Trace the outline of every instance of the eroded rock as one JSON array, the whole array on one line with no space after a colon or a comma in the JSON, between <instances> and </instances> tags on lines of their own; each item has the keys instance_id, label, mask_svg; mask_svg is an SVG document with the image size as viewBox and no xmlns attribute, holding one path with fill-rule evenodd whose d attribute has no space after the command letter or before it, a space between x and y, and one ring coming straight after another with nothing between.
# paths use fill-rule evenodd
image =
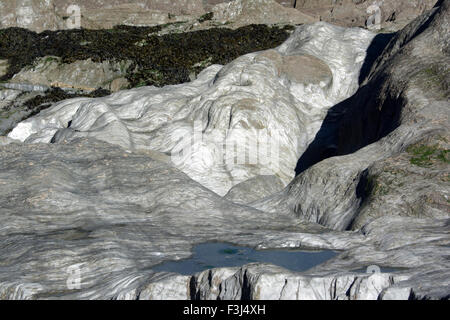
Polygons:
<instances>
[{"instance_id":1,"label":"eroded rock","mask_svg":"<svg viewBox=\"0 0 450 320\"><path fill-rule=\"evenodd\" d=\"M160 88L148 87L119 92L103 99L66 101L42 112L39 116L22 122L10 133L10 137L29 142L54 142L87 136L93 137L117 144L130 150L151 149L170 154L176 166L196 180L221 195L225 195L231 187L257 175L277 175L285 185L293 178L295 166L299 157L313 139L326 113L327 109L355 92L358 86L359 68L363 63L366 52L374 34L361 29L346 29L321 23L299 27L290 38L273 52L268 52L269 56L276 56L281 62L263 58L259 52L242 56L226 66L212 65L201 72L195 81L178 86ZM233 144L241 150L238 158L232 153ZM267 148L257 147L263 140ZM294 70L291 63L301 62ZM301 76L292 71L302 71ZM312 70L322 70L318 74Z\"/></svg>"},{"instance_id":2,"label":"eroded rock","mask_svg":"<svg viewBox=\"0 0 450 320\"><path fill-rule=\"evenodd\" d=\"M49 87L59 87L65 89L72 89L89 92L100 88L109 89L113 80L125 76L128 68L131 65L132 61L114 62L104 61L100 63L93 62L91 59L69 63L62 63L60 57L45 56L36 60L33 65L26 67L12 77L9 83L27 83L35 85L41 85Z\"/></svg>"}]
</instances>

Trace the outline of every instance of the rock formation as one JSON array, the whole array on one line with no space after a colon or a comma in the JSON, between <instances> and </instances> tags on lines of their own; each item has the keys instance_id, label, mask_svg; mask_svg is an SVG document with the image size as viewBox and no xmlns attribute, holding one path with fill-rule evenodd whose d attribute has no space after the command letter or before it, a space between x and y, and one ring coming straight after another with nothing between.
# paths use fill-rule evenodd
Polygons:
<instances>
[{"instance_id":1,"label":"rock formation","mask_svg":"<svg viewBox=\"0 0 450 320\"><path fill-rule=\"evenodd\" d=\"M445 176L448 169L448 161L445 155L448 151L446 144L449 138L448 101L449 64L448 53L449 40L447 32L441 32L449 27L447 1L440 6L418 18L395 36L374 64L368 76L362 80L362 86L354 96L332 108L309 151L317 156L316 162L322 160L327 150L334 149L333 154L343 156L326 159L302 172L283 193L261 205L261 207L282 203L286 209L308 219L336 229L344 229L349 228L367 197L380 196L376 181L375 172L375 164L385 161L386 170L392 170L388 164L389 158L397 156L425 138L430 141L424 145L436 148L443 155L440 160L432 162L428 170L422 170L420 186L414 186L419 190L440 180L448 187L448 180ZM447 189L438 192L430 203L436 208L433 216L446 216L448 212ZM424 179L433 169L441 172L444 176L432 180ZM411 179L417 166L409 155L411 169L404 168L412 173L404 173ZM425 210L420 209L405 215L426 216ZM402 192L403 207L413 205ZM401 214L399 210L378 211L384 214ZM326 189L325 196L318 199L313 195ZM394 179L399 183L402 179L401 172L397 172L400 176ZM298 162L310 161L305 155ZM441 146L437 147L437 140L442 140ZM435 72L436 68L442 68L443 72ZM395 189L381 193L400 191ZM414 188L410 183L407 188ZM414 193L414 198L420 194Z\"/></svg>"},{"instance_id":2,"label":"rock formation","mask_svg":"<svg viewBox=\"0 0 450 320\"><path fill-rule=\"evenodd\" d=\"M347 27L366 27L378 22L378 15L380 24L376 29L393 30L399 30L416 17L426 11L432 8L437 0L385 0L381 1L327 0L219 0L186 0L173 2L161 0L79 0L72 3L62 0L15 0L0 3L0 28L20 27L39 32L46 30L53 30L73 28L78 26L89 29L108 28L122 24L138 26L145 26L179 22L183 29L209 27L212 23L216 25L226 24L229 28L251 23L277 24L295 23L293 24L308 23L319 20ZM202 18L212 12L213 16L207 19Z\"/></svg>"},{"instance_id":3,"label":"rock formation","mask_svg":"<svg viewBox=\"0 0 450 320\"><path fill-rule=\"evenodd\" d=\"M376 34L359 28L345 28L321 22L299 26L285 42L276 48L246 54L225 65L214 64L205 68L193 82L161 87L147 86L96 98L85 97L63 100L19 123L7 136L0 138L0 298L9 299L343 299L450 299L449 182L448 178L449 110L450 0L443 0L393 35ZM271 264L253 263L238 267L209 269L189 276L152 270L159 263L189 257L196 243L222 241L261 249L272 248L324 249L338 251L337 256L309 270L296 273ZM268 150L266 137L277 137L278 157L271 152L259 159L259 149ZM17 99L16 90L0 91L0 102ZM233 145L231 155L219 147ZM370 266L380 272L370 273Z\"/></svg>"},{"instance_id":4,"label":"rock formation","mask_svg":"<svg viewBox=\"0 0 450 320\"><path fill-rule=\"evenodd\" d=\"M0 28L20 27L39 32L46 30L55 30L76 28L99 29L109 29L117 25L148 26L171 23L187 24L185 30L193 28L200 29L210 26L211 22L215 25L225 24L229 27L237 27L253 23L271 24L308 23L318 20L293 8L286 8L272 0L249 0L219 1L186 0L178 1L150 0L80 0L72 3L62 0L18 0L0 3ZM205 26L201 26L201 22L206 22ZM212 12L213 16L207 17Z\"/></svg>"},{"instance_id":5,"label":"rock formation","mask_svg":"<svg viewBox=\"0 0 450 320\"><path fill-rule=\"evenodd\" d=\"M295 8L318 19L342 26L355 27L374 27L378 30L382 29L387 30L399 30L419 15L430 9L436 4L437 0L411 0L407 1L389 0L377 0L373 1L367 0L297 0L295 3ZM286 1L284 4L289 7L294 7L294 1ZM373 26L374 24L379 22L379 26ZM379 15L379 21L376 21L377 17Z\"/></svg>"},{"instance_id":6,"label":"rock formation","mask_svg":"<svg viewBox=\"0 0 450 320\"><path fill-rule=\"evenodd\" d=\"M359 68L363 65L366 51L374 35L362 29L345 29L321 23L300 27L279 49L244 55L224 67L213 65L200 73L197 80L176 87L144 88L121 92L103 99L65 101L18 125L8 136L26 142L56 142L81 137L92 137L117 144L129 150L150 149L173 155L175 165L195 180L221 195L225 195L231 187L257 175L276 175L286 184L292 179L297 161L317 132L328 108L353 94L358 86ZM240 148L243 159L230 158L230 148L221 148L233 145ZM257 149L262 140L268 145L268 151ZM185 155L177 155L188 143L190 150ZM254 163L245 161L245 157L254 157Z\"/></svg>"}]
</instances>

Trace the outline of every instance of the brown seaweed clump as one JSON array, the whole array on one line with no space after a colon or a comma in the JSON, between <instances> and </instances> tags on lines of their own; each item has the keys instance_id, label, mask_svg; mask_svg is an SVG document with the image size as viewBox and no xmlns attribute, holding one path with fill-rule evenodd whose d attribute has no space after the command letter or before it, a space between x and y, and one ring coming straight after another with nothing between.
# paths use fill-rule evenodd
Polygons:
<instances>
[{"instance_id":1,"label":"brown seaweed clump","mask_svg":"<svg viewBox=\"0 0 450 320\"><path fill-rule=\"evenodd\" d=\"M0 59L9 59L9 70L0 80L5 82L24 67L33 63L36 58L46 56L56 56L62 58L62 63L69 63L90 58L95 62L101 62L106 60L117 61L131 60L133 64L126 70L127 78L131 87L150 85L162 86L172 84L177 84L189 81L190 74L197 73L210 64L225 64L244 54L276 47L286 40L294 26L281 27L262 25L249 25L237 29L215 28L190 32L158 35L164 26L146 27L117 26L112 29L102 30L91 30L81 29L58 31L45 31L39 34L22 28L10 28L0 30Z\"/></svg>"}]
</instances>

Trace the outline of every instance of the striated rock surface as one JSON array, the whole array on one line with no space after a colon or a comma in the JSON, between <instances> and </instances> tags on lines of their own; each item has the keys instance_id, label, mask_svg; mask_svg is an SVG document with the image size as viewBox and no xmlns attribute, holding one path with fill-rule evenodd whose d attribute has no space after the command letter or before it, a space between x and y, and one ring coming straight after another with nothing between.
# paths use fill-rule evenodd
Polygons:
<instances>
[{"instance_id":1,"label":"striated rock surface","mask_svg":"<svg viewBox=\"0 0 450 320\"><path fill-rule=\"evenodd\" d=\"M44 142L70 140L79 137L93 137L119 145L129 150L150 149L172 155L175 165L195 180L224 196L232 186L257 175L276 175L286 184L292 179L297 160L314 137L329 107L343 100L355 92L358 86L359 67L363 65L367 49L374 35L362 29L346 29L321 23L299 27L289 39L277 49L245 55L224 66L214 65L201 72L195 81L177 86L167 86L162 88L146 87L120 92L102 99L81 99L62 102L21 123L8 135L12 138L30 142ZM233 146L240 149L238 159L231 154ZM258 142L268 145L265 149L258 147ZM296 75L293 70L303 73L301 77ZM296 61L306 62L293 67ZM254 158L247 163L246 158Z\"/></svg>"},{"instance_id":2,"label":"striated rock surface","mask_svg":"<svg viewBox=\"0 0 450 320\"><path fill-rule=\"evenodd\" d=\"M381 218L365 226L362 232L336 232L310 224L303 224L291 215L273 214L234 204L219 197L173 167L155 152L127 152L119 147L93 140L77 140L67 144L24 144L7 141L7 145L0 147L1 157L0 183L2 215L0 255L0 296L5 299L57 298L176 299L194 298L211 299L219 298L286 299L374 299L380 297L403 297L442 298L448 295L448 220ZM151 267L163 261L187 258L194 243L219 240L262 248L318 248L344 251L329 262L303 273L294 273L273 265L253 264L237 268L212 269L192 276L153 272ZM399 269L372 275L365 272L365 268L373 264ZM421 274L426 274L427 284L421 282Z\"/></svg>"},{"instance_id":3,"label":"striated rock surface","mask_svg":"<svg viewBox=\"0 0 450 320\"><path fill-rule=\"evenodd\" d=\"M381 54L372 46L380 38L365 30L340 28L323 23L298 27L287 41L275 49L245 55L224 66L212 64L190 83L160 88L146 87L118 92L108 97L65 100L18 124L8 137L0 140L0 299L277 299L450 299L450 249L448 199L448 112L449 24L450 0L445 0L394 35ZM195 243L222 241L263 250L269 248L332 250L339 252L334 258L301 273L262 263L229 268L215 268L187 276L153 270L154 266L166 261L189 258ZM280 137L280 163L226 163L227 167L215 166L213 144L222 145L228 140L245 146L251 131L264 130ZM305 61L305 72L316 76L300 79L285 66L291 61ZM194 147L187 154L175 148L182 137L192 138ZM298 175L281 191L279 185L293 178L296 163ZM9 100L16 92L8 91L0 96ZM242 154L235 150L229 158L239 158ZM195 140L198 131L202 139Z\"/></svg>"},{"instance_id":4,"label":"striated rock surface","mask_svg":"<svg viewBox=\"0 0 450 320\"><path fill-rule=\"evenodd\" d=\"M299 160L299 167L305 168L284 191L255 205L260 209L290 212L339 231L350 227L361 211L366 218L377 211L377 215L401 214L401 210L389 208L386 202L380 206L380 202L367 213L369 206L364 203L371 194L381 192L373 175L387 176L389 159L398 155L430 135L441 135L444 142L448 140L449 124L448 78L449 74L448 32L441 32L449 29L448 11L449 3L445 0L441 6L418 18L395 36L374 64L371 71L356 94L331 109L314 141ZM413 163L406 163L407 178L395 177L395 183L409 183L403 190L389 185L386 196L404 200L398 203L413 215L422 216L448 217L448 205L444 204L449 186L446 176L448 169L448 148L445 144L439 147L440 160L437 169L439 173L417 174L417 169ZM410 210L406 209L412 202L411 198L422 195L441 205L433 205L432 213L422 207ZM430 193L418 193L406 195L411 189L421 190L429 188ZM342 155L320 161L330 155ZM436 65L444 72L436 72ZM375 164L385 169L376 169ZM421 179L414 185L415 178ZM369 180L376 185L373 189ZM308 168L314 161L318 163Z\"/></svg>"},{"instance_id":5,"label":"striated rock surface","mask_svg":"<svg viewBox=\"0 0 450 320\"><path fill-rule=\"evenodd\" d=\"M441 219L448 217L450 210L450 199L449 158L448 154L450 150L447 133L442 132L443 135L431 136L427 137L421 142L411 145L403 152L397 155L375 163L368 168L366 189L367 197L364 201L358 215L352 225L353 230L359 228L368 222L386 214L410 217L425 217Z\"/></svg>"},{"instance_id":6,"label":"striated rock surface","mask_svg":"<svg viewBox=\"0 0 450 320\"><path fill-rule=\"evenodd\" d=\"M54 103L63 100L81 96L90 97L98 97L110 94L108 90L99 89L91 92L84 92L64 87L64 90L58 87L53 88L45 86L22 83L0 83L0 135L8 134L18 123L29 117L37 114L44 109L49 107Z\"/></svg>"}]
</instances>

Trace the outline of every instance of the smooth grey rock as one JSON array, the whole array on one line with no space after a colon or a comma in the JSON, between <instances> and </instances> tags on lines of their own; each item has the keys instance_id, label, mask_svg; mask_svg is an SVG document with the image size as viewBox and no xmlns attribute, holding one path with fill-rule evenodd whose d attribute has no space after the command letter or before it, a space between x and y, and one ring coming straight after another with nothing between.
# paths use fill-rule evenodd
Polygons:
<instances>
[{"instance_id":1,"label":"smooth grey rock","mask_svg":"<svg viewBox=\"0 0 450 320\"><path fill-rule=\"evenodd\" d=\"M44 88L43 92L50 87L59 87L63 89L71 89L87 91L93 91L99 88L110 89L111 83L116 79L124 76L131 62L127 61L114 62L104 61L100 63L93 62L91 59L65 64L61 63L61 58L48 56L37 59L32 66L28 66L24 68L10 79L10 84L3 84L10 86L17 83L27 83L33 85L33 92L38 87Z\"/></svg>"},{"instance_id":2,"label":"smooth grey rock","mask_svg":"<svg viewBox=\"0 0 450 320\"><path fill-rule=\"evenodd\" d=\"M1 266L0 286L1 296L8 299L19 298L67 296L81 298L103 298L123 296L149 282L153 274L151 266L166 260L188 258L191 244L219 239L242 242L253 246L262 240L267 226L274 230L282 230L296 224L292 217L272 216L248 207L240 207L222 199L170 165L153 159L145 153L129 153L122 149L103 142L75 141L69 144L10 144L0 147L0 193L2 226L0 232L0 260L8 263ZM67 281L71 279L70 267L80 267L81 291L68 290ZM230 233L229 225L241 226ZM253 219L258 216L258 225Z\"/></svg>"},{"instance_id":3,"label":"smooth grey rock","mask_svg":"<svg viewBox=\"0 0 450 320\"><path fill-rule=\"evenodd\" d=\"M282 190L284 186L281 180L276 176L256 176L238 184L231 188L228 192L224 197L226 199L235 203L244 204L248 204L255 201L273 194Z\"/></svg>"}]
</instances>

